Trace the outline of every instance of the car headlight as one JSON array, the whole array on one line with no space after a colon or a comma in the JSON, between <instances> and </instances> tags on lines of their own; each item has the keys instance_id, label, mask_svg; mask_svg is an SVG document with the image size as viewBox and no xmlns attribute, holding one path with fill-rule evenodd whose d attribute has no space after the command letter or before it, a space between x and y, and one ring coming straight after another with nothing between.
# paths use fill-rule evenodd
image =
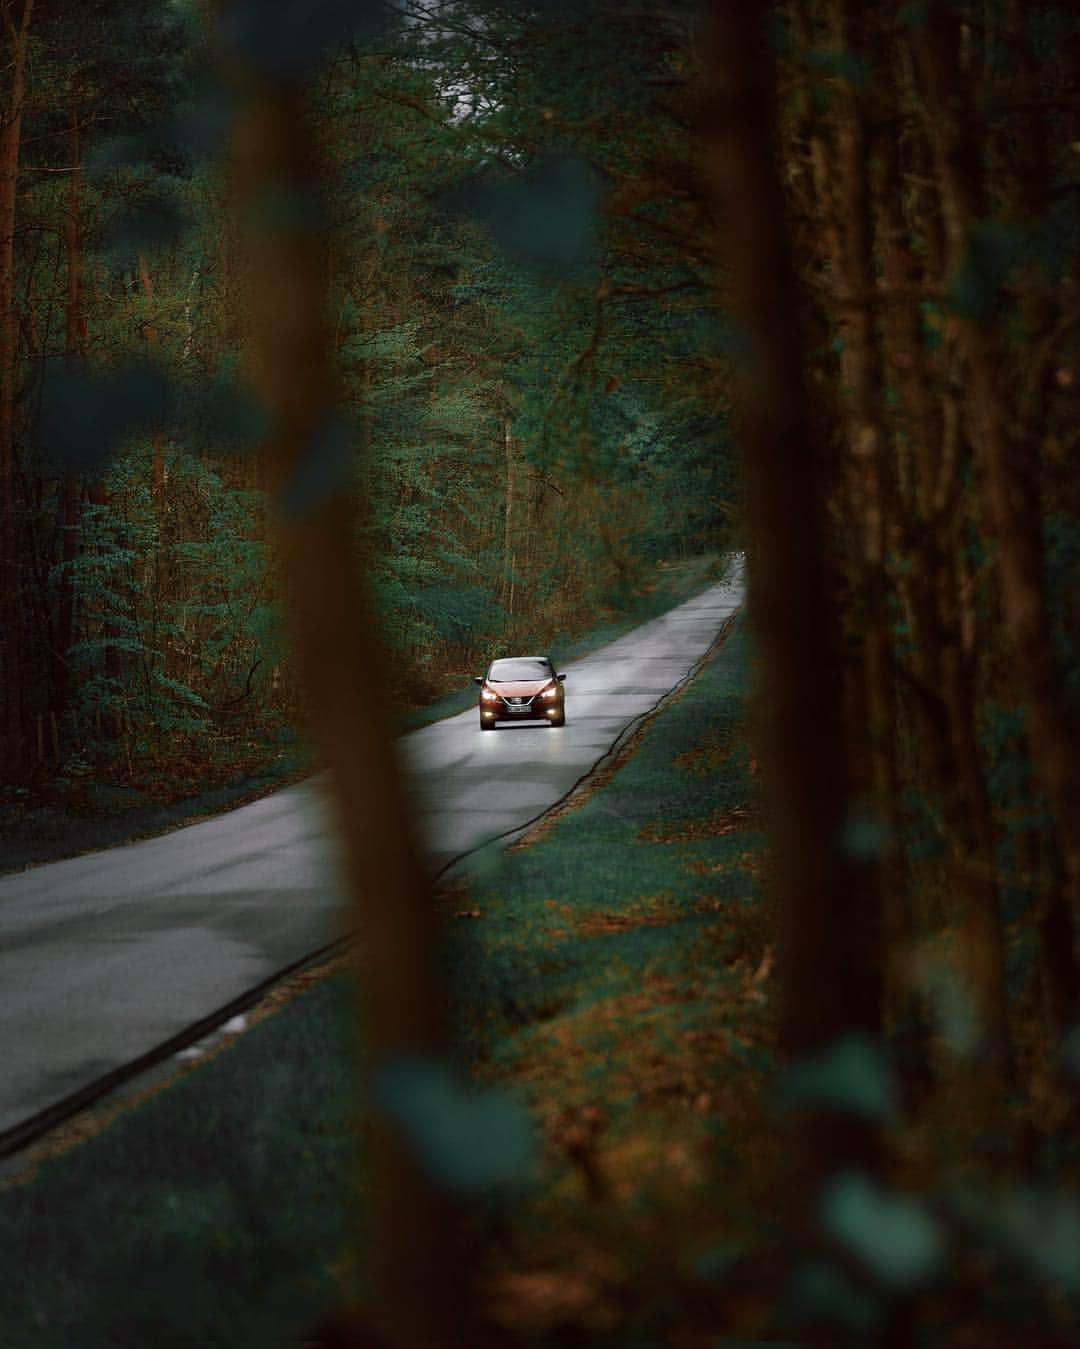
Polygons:
<instances>
[{"instance_id":1,"label":"car headlight","mask_svg":"<svg viewBox=\"0 0 1080 1349\"><path fill-rule=\"evenodd\" d=\"M544 699L552 699L557 697L558 693L558 686L554 684L542 690L540 697Z\"/></svg>"},{"instance_id":2,"label":"car headlight","mask_svg":"<svg viewBox=\"0 0 1080 1349\"><path fill-rule=\"evenodd\" d=\"M491 702L498 701L499 695L492 690L486 687L481 689L480 699L484 702Z\"/></svg>"}]
</instances>

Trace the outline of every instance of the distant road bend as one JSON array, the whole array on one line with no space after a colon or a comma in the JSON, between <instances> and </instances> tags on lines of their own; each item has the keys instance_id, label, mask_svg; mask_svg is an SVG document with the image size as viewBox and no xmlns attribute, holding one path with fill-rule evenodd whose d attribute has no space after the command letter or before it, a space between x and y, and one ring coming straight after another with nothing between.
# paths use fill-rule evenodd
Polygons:
<instances>
[{"instance_id":1,"label":"distant road bend","mask_svg":"<svg viewBox=\"0 0 1080 1349\"><path fill-rule=\"evenodd\" d=\"M245 996L344 936L335 841L329 832L321 782L317 777L224 814L152 839L42 866L0 879L0 1010L3 1050L0 1068L0 1155L15 1151L72 1109L86 1104L141 1063L163 1057L205 1030ZM724 582L568 667L566 727L510 726L482 735L475 709L408 734L400 741L432 872L492 840L509 839L566 795L634 722L691 673L744 598L743 566L737 558Z\"/></svg>"}]
</instances>

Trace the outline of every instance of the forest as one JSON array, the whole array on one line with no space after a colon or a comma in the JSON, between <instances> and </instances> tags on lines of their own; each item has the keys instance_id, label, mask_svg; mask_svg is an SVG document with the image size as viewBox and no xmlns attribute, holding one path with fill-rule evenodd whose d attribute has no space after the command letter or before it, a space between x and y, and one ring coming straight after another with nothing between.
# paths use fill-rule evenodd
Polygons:
<instances>
[{"instance_id":1,"label":"forest","mask_svg":"<svg viewBox=\"0 0 1080 1349\"><path fill-rule=\"evenodd\" d=\"M686 202L629 205L593 256L593 207L609 189L633 193L639 164L654 156L672 174L689 171L643 107L633 134L613 112L595 116L602 94L560 74L560 38L535 42L521 19L503 14L483 51L470 40L469 15L432 20L421 11L405 14L384 51L343 44L320 64L307 109L326 178L319 206L340 424L328 431L314 483L348 474L363 505L356 550L370 562L381 627L403 703L431 701L468 675L483 652L521 628L546 640L624 602L663 559L700 554L732 531L720 511L728 469L701 384L716 307L707 267L681 246ZM286 720L298 697L280 633L273 551L266 538L260 411L238 377L245 367L239 241L219 152L230 118L228 94L210 84L212 36L204 5L45 5L9 10L12 66L5 108L2 487L5 784L87 797L87 782L162 777L186 753L210 768ZM604 98L611 109L666 59L641 29L634 56L612 36ZM508 168L528 168L524 199L510 201ZM328 18L315 7L310 40L318 48ZM516 239L506 254L479 216Z\"/></svg>"},{"instance_id":2,"label":"forest","mask_svg":"<svg viewBox=\"0 0 1080 1349\"><path fill-rule=\"evenodd\" d=\"M374 883L371 1051L445 1050L439 998L439 943L407 845L385 857L376 844L402 809L387 745L394 718L463 686L488 651L560 641L636 606L670 563L747 550L752 775L767 839L761 940L777 953L768 1004L778 1137L752 1270L713 1284L677 1342L718 1344L720 1335L891 1343L1072 1343L1080 1313L1080 474L1076 473L1080 396L1080 22L1070 5L1019 0L730 0L397 0L384 6L341 0L5 0L0 169L0 807L6 825L43 805L92 814L273 762L298 723L337 776L354 889ZM373 1145L393 1198L375 1209L384 1256L369 1343L425 1343L459 1314L445 1256L460 1222L386 1136ZM383 713L361 726L357 693Z\"/></svg>"}]
</instances>

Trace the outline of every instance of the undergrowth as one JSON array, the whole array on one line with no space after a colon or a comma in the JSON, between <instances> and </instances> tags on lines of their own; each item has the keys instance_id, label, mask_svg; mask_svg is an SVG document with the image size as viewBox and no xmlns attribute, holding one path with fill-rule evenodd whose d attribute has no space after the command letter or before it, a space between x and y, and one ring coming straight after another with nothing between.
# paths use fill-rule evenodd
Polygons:
<instances>
[{"instance_id":1,"label":"undergrowth","mask_svg":"<svg viewBox=\"0 0 1080 1349\"><path fill-rule=\"evenodd\" d=\"M283 787L314 770L311 754L297 730L278 715L269 713L245 723L198 736L171 736L139 753L124 753L122 745L105 745L97 756L72 755L53 772L40 772L29 785L0 787L0 874L149 836L233 808ZM551 648L559 665L578 658L681 603L719 579L724 564L721 558L707 554L657 572L654 585L629 599L620 612L596 615L580 630L554 638ZM402 730L417 729L474 705L477 692L467 672L446 670L435 680L449 691L422 706L403 706L398 713Z\"/></svg>"}]
</instances>

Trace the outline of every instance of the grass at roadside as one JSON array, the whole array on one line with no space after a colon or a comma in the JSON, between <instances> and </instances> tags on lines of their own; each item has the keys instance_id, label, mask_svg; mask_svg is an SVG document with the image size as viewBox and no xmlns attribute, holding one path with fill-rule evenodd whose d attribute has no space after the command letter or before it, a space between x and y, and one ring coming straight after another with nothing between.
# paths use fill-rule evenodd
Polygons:
<instances>
[{"instance_id":1,"label":"grass at roadside","mask_svg":"<svg viewBox=\"0 0 1080 1349\"><path fill-rule=\"evenodd\" d=\"M231 1344L266 1346L290 1343L292 1330L314 1321L337 1296L336 1266L360 1203L350 1180L355 1172L354 1096L348 1064L352 1014L348 983L339 979L326 981L289 1008L253 1027L233 1050L219 1054L61 1157L43 1164L37 1177L0 1192L0 1343L7 1349L65 1346Z\"/></svg>"},{"instance_id":2,"label":"grass at roadside","mask_svg":"<svg viewBox=\"0 0 1080 1349\"><path fill-rule=\"evenodd\" d=\"M451 963L459 976L465 1033L481 1077L518 1087L528 1101L542 1141L538 1168L522 1200L508 1207L502 1238L491 1246L486 1282L491 1317L505 1327L582 1342L611 1332L653 1335L723 1329L712 1280L752 1261L761 1240L760 1213L776 1132L767 1122L762 1090L771 1057L767 990L772 962L758 886L764 851L744 733L748 641L742 620L687 691L646 729L634 754L604 785L486 871L481 856L471 878L449 896L459 919Z\"/></svg>"},{"instance_id":3,"label":"grass at roadside","mask_svg":"<svg viewBox=\"0 0 1080 1349\"><path fill-rule=\"evenodd\" d=\"M279 723L256 743L252 741L213 760L201 757L196 775L174 770L152 782L117 784L74 783L41 802L32 801L25 790L0 796L0 873L114 846L167 831L245 804L309 774L313 766L310 754L293 728ZM654 587L631 598L617 614L577 635L556 640L553 650L559 663L578 658L695 595L719 578L724 562L710 554L671 565L657 573ZM415 729L472 707L476 694L471 682L461 681L461 685L431 704L402 713L401 729Z\"/></svg>"},{"instance_id":4,"label":"grass at roadside","mask_svg":"<svg viewBox=\"0 0 1080 1349\"><path fill-rule=\"evenodd\" d=\"M686 692L643 731L640 746L604 787L556 819L527 848L479 857L470 875L441 895L451 929L450 960L460 985L463 1043L480 1079L514 1085L530 1104L542 1143L534 1174L501 1208L485 1281L492 1319L541 1333L594 1335L628 1326L644 1332L672 1321L674 1308L709 1309L711 1280L749 1258L755 1238L756 1192L769 1168L768 1132L758 1128L769 1037L764 993L770 962L756 890L762 848L742 731L747 644L740 624ZM332 1305L360 1200L353 1178L350 982L342 976L324 981L254 1027L226 1051L0 1196L0 1343L16 1346L221 1342L267 1346L289 1343Z\"/></svg>"}]
</instances>

